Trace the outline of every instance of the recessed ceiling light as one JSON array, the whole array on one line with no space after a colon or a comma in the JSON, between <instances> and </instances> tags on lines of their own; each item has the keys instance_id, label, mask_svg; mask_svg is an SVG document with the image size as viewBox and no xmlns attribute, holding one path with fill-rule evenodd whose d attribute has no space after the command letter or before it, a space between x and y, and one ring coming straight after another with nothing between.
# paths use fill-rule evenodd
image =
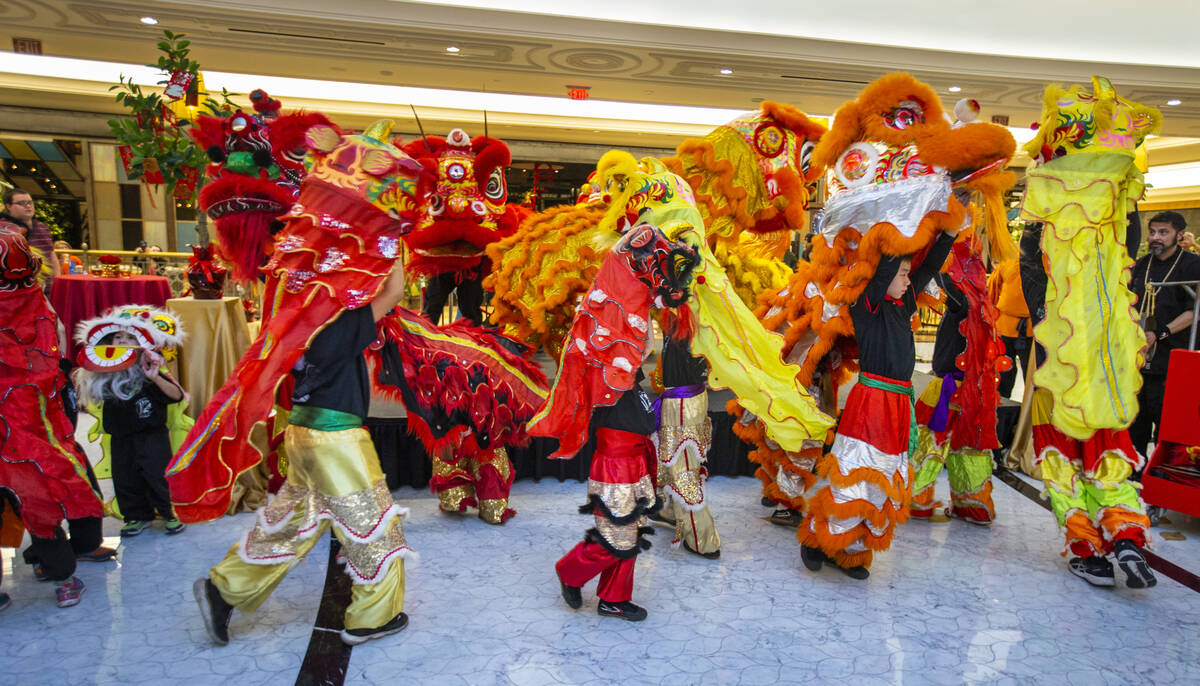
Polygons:
<instances>
[{"instance_id":1,"label":"recessed ceiling light","mask_svg":"<svg viewBox=\"0 0 1200 686\"><path fill-rule=\"evenodd\" d=\"M725 75L729 75L733 73L733 70L728 68L724 68L720 69L720 74Z\"/></svg>"},{"instance_id":2,"label":"recessed ceiling light","mask_svg":"<svg viewBox=\"0 0 1200 686\"><path fill-rule=\"evenodd\" d=\"M460 48L459 48L455 46L448 46L446 49L447 52L452 53L456 53L460 52Z\"/></svg>"},{"instance_id":3,"label":"recessed ceiling light","mask_svg":"<svg viewBox=\"0 0 1200 686\"><path fill-rule=\"evenodd\" d=\"M151 16L144 16L140 18L140 22L146 25L155 25L159 23L157 19Z\"/></svg>"},{"instance_id":4,"label":"recessed ceiling light","mask_svg":"<svg viewBox=\"0 0 1200 686\"><path fill-rule=\"evenodd\" d=\"M1182 104L1182 101L1179 99L1170 99L1165 103L1169 106L1178 106Z\"/></svg>"},{"instance_id":5,"label":"recessed ceiling light","mask_svg":"<svg viewBox=\"0 0 1200 686\"><path fill-rule=\"evenodd\" d=\"M957 86L949 86L948 91L952 93L957 93L961 91L961 87Z\"/></svg>"}]
</instances>

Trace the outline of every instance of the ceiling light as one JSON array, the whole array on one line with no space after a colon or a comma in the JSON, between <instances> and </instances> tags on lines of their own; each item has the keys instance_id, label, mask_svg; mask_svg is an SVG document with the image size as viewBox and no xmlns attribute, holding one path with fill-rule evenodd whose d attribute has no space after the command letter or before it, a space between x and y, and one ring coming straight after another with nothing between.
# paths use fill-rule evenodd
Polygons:
<instances>
[{"instance_id":1,"label":"ceiling light","mask_svg":"<svg viewBox=\"0 0 1200 686\"><path fill-rule=\"evenodd\" d=\"M448 46L446 49L447 52L452 53L459 53L461 49L455 46Z\"/></svg>"},{"instance_id":2,"label":"ceiling light","mask_svg":"<svg viewBox=\"0 0 1200 686\"><path fill-rule=\"evenodd\" d=\"M140 18L140 22L146 25L156 25L159 23L157 19L151 16L144 16Z\"/></svg>"},{"instance_id":3,"label":"ceiling light","mask_svg":"<svg viewBox=\"0 0 1200 686\"><path fill-rule=\"evenodd\" d=\"M733 72L733 70L728 68L724 68L720 69L720 74L725 75L731 75Z\"/></svg>"},{"instance_id":4,"label":"ceiling light","mask_svg":"<svg viewBox=\"0 0 1200 686\"><path fill-rule=\"evenodd\" d=\"M1182 104L1182 101L1179 99L1170 99L1165 103L1169 106L1178 106Z\"/></svg>"},{"instance_id":5,"label":"ceiling light","mask_svg":"<svg viewBox=\"0 0 1200 686\"><path fill-rule=\"evenodd\" d=\"M956 93L961 92L962 88L958 86L949 86L948 91L952 93Z\"/></svg>"}]
</instances>

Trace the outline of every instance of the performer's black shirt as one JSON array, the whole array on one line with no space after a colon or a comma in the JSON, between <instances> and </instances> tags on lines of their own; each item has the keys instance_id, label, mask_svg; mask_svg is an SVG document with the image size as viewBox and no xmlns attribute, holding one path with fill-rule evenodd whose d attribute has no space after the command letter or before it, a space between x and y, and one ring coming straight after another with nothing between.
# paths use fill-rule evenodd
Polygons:
<instances>
[{"instance_id":1,"label":"performer's black shirt","mask_svg":"<svg viewBox=\"0 0 1200 686\"><path fill-rule=\"evenodd\" d=\"M643 372L639 369L637 373L634 386L623 394L615 405L596 407L593 413L590 430L593 434L597 429L602 427L646 435L657 432L657 419L653 411L653 405L647 393L639 386L644 377Z\"/></svg>"},{"instance_id":2,"label":"performer's black shirt","mask_svg":"<svg viewBox=\"0 0 1200 686\"><path fill-rule=\"evenodd\" d=\"M691 355L689 342L668 337L664 345L662 353L662 376L664 386L669 388L694 385L703 383L707 380L708 368L707 361L703 357Z\"/></svg>"},{"instance_id":3,"label":"performer's black shirt","mask_svg":"<svg viewBox=\"0 0 1200 686\"><path fill-rule=\"evenodd\" d=\"M142 389L128 400L106 399L103 405L103 424L104 432L117 437L141 433L148 433L165 430L167 422L167 406L178 401L170 398L150 379L146 379Z\"/></svg>"},{"instance_id":4,"label":"performer's black shirt","mask_svg":"<svg viewBox=\"0 0 1200 686\"><path fill-rule=\"evenodd\" d=\"M292 371L295 383L292 399L294 404L316 407L349 413L361 418L366 418L370 397L370 383L364 351L377 338L375 323L370 305L357 309L344 311L315 337Z\"/></svg>"},{"instance_id":5,"label":"performer's black shirt","mask_svg":"<svg viewBox=\"0 0 1200 686\"><path fill-rule=\"evenodd\" d=\"M1175 253L1163 261L1147 254L1136 262L1132 271L1130 287L1137 301L1136 308L1140 314L1142 301L1146 293L1146 283L1169 281L1200 281L1200 256L1178 248ZM1183 286L1158 287L1153 312L1148 313L1146 326L1148 331L1157 331L1185 312L1191 311L1194 305L1194 299ZM1158 342L1154 355L1145 369L1146 374L1166 375L1171 350L1178 348L1187 349L1191 330L1186 328Z\"/></svg>"},{"instance_id":6,"label":"performer's black shirt","mask_svg":"<svg viewBox=\"0 0 1200 686\"><path fill-rule=\"evenodd\" d=\"M967 316L969 310L967 297L952 280L950 276L944 273L938 273L933 280L946 294L945 309L937 331L932 360L932 372L939 377L958 370L956 363L957 357L966 350L966 340L960 330L960 326Z\"/></svg>"},{"instance_id":7,"label":"performer's black shirt","mask_svg":"<svg viewBox=\"0 0 1200 686\"><path fill-rule=\"evenodd\" d=\"M933 244L919 268L910 273L910 286L899 302L886 298L887 290L900 265L901 257L883 256L875 274L856 302L850 306L850 313L853 321L861 371L905 382L911 379L915 366L915 345L911 322L912 315L917 311L916 296L939 271L954 242L954 236L942 233Z\"/></svg>"}]
</instances>

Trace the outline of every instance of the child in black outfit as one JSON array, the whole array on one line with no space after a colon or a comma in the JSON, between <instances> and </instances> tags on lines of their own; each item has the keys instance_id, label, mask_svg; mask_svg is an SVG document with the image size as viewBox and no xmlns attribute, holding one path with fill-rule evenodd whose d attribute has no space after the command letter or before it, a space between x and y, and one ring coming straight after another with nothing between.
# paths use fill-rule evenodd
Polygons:
<instances>
[{"instance_id":1,"label":"child in black outfit","mask_svg":"<svg viewBox=\"0 0 1200 686\"><path fill-rule=\"evenodd\" d=\"M164 472L173 454L168 427L168 406L185 398L183 388L163 369L164 358L160 351L164 344L160 321L171 319L170 344L176 343L180 336L170 315L160 310L132 306L124 312L112 311L100 318L81 324L79 337L85 346L79 357L84 366L75 373L81 401L85 404L99 403L102 407L103 432L109 434L113 484L117 503L125 522L120 532L121 537L138 536L158 515L165 520L165 530L168 535L180 534L186 526L175 517Z\"/></svg>"}]
</instances>

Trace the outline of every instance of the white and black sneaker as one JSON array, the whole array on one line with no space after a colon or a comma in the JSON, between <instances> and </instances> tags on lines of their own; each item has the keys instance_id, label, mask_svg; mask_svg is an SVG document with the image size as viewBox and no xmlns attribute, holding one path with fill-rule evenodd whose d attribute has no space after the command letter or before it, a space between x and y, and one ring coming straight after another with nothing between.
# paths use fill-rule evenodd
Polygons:
<instances>
[{"instance_id":1,"label":"white and black sneaker","mask_svg":"<svg viewBox=\"0 0 1200 686\"><path fill-rule=\"evenodd\" d=\"M207 578L200 578L193 584L194 596L198 604L207 633L215 644L221 646L227 645L229 641L228 626L234 607L224 600L216 586Z\"/></svg>"},{"instance_id":2,"label":"white and black sneaker","mask_svg":"<svg viewBox=\"0 0 1200 686\"><path fill-rule=\"evenodd\" d=\"M1129 539L1121 539L1114 545L1114 556L1126 578L1125 583L1128 588L1147 588L1155 586L1157 581L1139 547Z\"/></svg>"},{"instance_id":3,"label":"white and black sneaker","mask_svg":"<svg viewBox=\"0 0 1200 686\"><path fill-rule=\"evenodd\" d=\"M645 620L648 615L647 611L643 608L629 601L617 602L612 602L600 601L597 610L598 614L602 616L614 617L633 622L639 622Z\"/></svg>"},{"instance_id":4,"label":"white and black sneaker","mask_svg":"<svg viewBox=\"0 0 1200 686\"><path fill-rule=\"evenodd\" d=\"M351 646L359 645L365 642L397 633L406 628L408 624L408 618L405 612L401 612L383 626L375 628L351 629L344 629L339 633L344 644Z\"/></svg>"},{"instance_id":5,"label":"white and black sneaker","mask_svg":"<svg viewBox=\"0 0 1200 686\"><path fill-rule=\"evenodd\" d=\"M1070 572L1096 586L1110 587L1115 585L1113 564L1102 556L1090 556L1085 558L1073 557L1068 561Z\"/></svg>"}]
</instances>

